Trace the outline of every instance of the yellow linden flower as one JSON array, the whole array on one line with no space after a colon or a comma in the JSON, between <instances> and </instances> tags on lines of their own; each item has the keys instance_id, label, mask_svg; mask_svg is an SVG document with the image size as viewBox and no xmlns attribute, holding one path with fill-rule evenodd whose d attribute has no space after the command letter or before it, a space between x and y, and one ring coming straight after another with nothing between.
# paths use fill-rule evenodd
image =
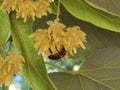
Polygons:
<instances>
[{"instance_id":1,"label":"yellow linden flower","mask_svg":"<svg viewBox=\"0 0 120 90\"><path fill-rule=\"evenodd\" d=\"M47 15L47 12L51 13L52 9L50 7L51 0L34 0L36 1L30 0L4 0L2 4L2 8L9 13L12 11L16 11L16 18L22 17L24 20L25 23L28 18L32 18L34 21L35 17L35 16L39 18L40 18L44 15Z\"/></svg>"},{"instance_id":2,"label":"yellow linden flower","mask_svg":"<svg viewBox=\"0 0 120 90\"><path fill-rule=\"evenodd\" d=\"M23 19L24 17L24 21L25 23L27 19L31 17L32 17L33 21L35 18L35 13L36 7L34 3L30 0L26 0L22 1L21 3L19 3L17 8L16 9L16 18L22 17Z\"/></svg>"},{"instance_id":3,"label":"yellow linden flower","mask_svg":"<svg viewBox=\"0 0 120 90\"><path fill-rule=\"evenodd\" d=\"M9 73L7 69L8 69L6 66L3 68L2 69L0 72L1 73L0 78L0 84L1 86L4 82L5 85L9 85L11 80L13 80L13 75L9 70Z\"/></svg>"},{"instance_id":4,"label":"yellow linden flower","mask_svg":"<svg viewBox=\"0 0 120 90\"><path fill-rule=\"evenodd\" d=\"M71 39L72 40L73 37L74 38L76 39L73 39L73 41L75 43L72 43L72 41L71 41L70 45L71 44L75 44L71 46L75 47L79 47L80 45L84 50L85 48L85 47L83 43L86 42L86 37L85 39L86 34L82 31L81 32L80 27L76 26L72 27L67 28L67 35L66 33L67 38L71 38ZM74 32L74 33L73 34L73 32Z\"/></svg>"},{"instance_id":5,"label":"yellow linden flower","mask_svg":"<svg viewBox=\"0 0 120 90\"><path fill-rule=\"evenodd\" d=\"M8 73L9 71L14 74L19 73L20 69L23 65L24 59L19 53L14 53L16 52L13 53L9 52L9 54L5 59L5 60L7 63L7 69Z\"/></svg>"},{"instance_id":6,"label":"yellow linden flower","mask_svg":"<svg viewBox=\"0 0 120 90\"><path fill-rule=\"evenodd\" d=\"M7 57L4 59L0 56L0 84L1 86L4 82L5 85L8 85L13 78L13 74L15 74L19 73L20 69L23 65L24 59L19 53L17 53L13 52L15 53L9 52Z\"/></svg>"},{"instance_id":7,"label":"yellow linden flower","mask_svg":"<svg viewBox=\"0 0 120 90\"><path fill-rule=\"evenodd\" d=\"M0 70L2 68L4 63L4 59L0 56Z\"/></svg>"},{"instance_id":8,"label":"yellow linden flower","mask_svg":"<svg viewBox=\"0 0 120 90\"><path fill-rule=\"evenodd\" d=\"M43 52L47 54L49 54L49 49L51 41L51 39L50 35L47 31L47 29L38 29L36 32L30 35L30 38L35 38L35 42L36 42L34 45L35 48L38 49L38 54L41 54Z\"/></svg>"},{"instance_id":9,"label":"yellow linden flower","mask_svg":"<svg viewBox=\"0 0 120 90\"><path fill-rule=\"evenodd\" d=\"M17 5L17 1L19 0L4 0L4 2L2 4L3 9L4 9L9 13L12 11L14 11Z\"/></svg>"},{"instance_id":10,"label":"yellow linden flower","mask_svg":"<svg viewBox=\"0 0 120 90\"><path fill-rule=\"evenodd\" d=\"M44 15L47 15L47 12L51 13L52 9L50 8L50 4L51 0L39 0L35 2L36 10L36 17L40 18Z\"/></svg>"},{"instance_id":11,"label":"yellow linden flower","mask_svg":"<svg viewBox=\"0 0 120 90\"><path fill-rule=\"evenodd\" d=\"M47 23L49 26L48 31L50 34L51 32L54 40L55 38L56 42L58 38L61 37L65 36L65 31L64 30L66 26L64 24L60 23L59 24L59 19L54 20L56 21L48 21Z\"/></svg>"},{"instance_id":12,"label":"yellow linden flower","mask_svg":"<svg viewBox=\"0 0 120 90\"><path fill-rule=\"evenodd\" d=\"M34 45L37 50L38 48L38 52L39 54L43 54L43 53L47 56L51 54L57 54L61 52L65 52L63 51L60 50L64 48L66 53L68 54L69 52L72 56L74 52L75 54L77 51L76 49L80 47L83 47L81 48L85 49L84 43L86 42L86 34L82 31L81 30L79 26L75 26L66 28L67 27L63 24L59 22L59 19L55 19L54 21L48 21L47 24L49 25L48 29L38 29L38 30L29 36L32 37L35 39L35 45Z\"/></svg>"},{"instance_id":13,"label":"yellow linden flower","mask_svg":"<svg viewBox=\"0 0 120 90\"><path fill-rule=\"evenodd\" d=\"M84 49L85 49L84 42L86 42L86 37L85 39L86 34L82 31L81 32L80 27L76 26L72 26L74 27L69 27L65 30L67 30L66 35L66 41L70 41L65 44L65 48L72 56L74 51L75 54L76 52L76 48L79 48L80 46Z\"/></svg>"}]
</instances>

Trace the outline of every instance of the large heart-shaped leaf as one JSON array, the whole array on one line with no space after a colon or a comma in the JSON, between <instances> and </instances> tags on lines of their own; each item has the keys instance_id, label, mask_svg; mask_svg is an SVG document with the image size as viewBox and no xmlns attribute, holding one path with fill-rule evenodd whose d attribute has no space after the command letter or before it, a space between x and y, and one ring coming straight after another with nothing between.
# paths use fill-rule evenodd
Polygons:
<instances>
[{"instance_id":1,"label":"large heart-shaped leaf","mask_svg":"<svg viewBox=\"0 0 120 90\"><path fill-rule=\"evenodd\" d=\"M120 90L120 58L120 48L105 48L107 49L103 49L97 50L91 54L83 64L83 65L80 70L81 71L75 72L69 72L72 74L60 73L54 73L50 74L50 76L54 83L58 89L59 90Z\"/></svg>"},{"instance_id":2,"label":"large heart-shaped leaf","mask_svg":"<svg viewBox=\"0 0 120 90\"><path fill-rule=\"evenodd\" d=\"M92 3L86 0L61 0L63 5L64 5L67 10L74 16L80 19L91 23L102 28L108 29L113 31L120 32L120 21L119 23L120 19L120 16L117 15L107 11L107 10L104 9L99 7Z\"/></svg>"},{"instance_id":3,"label":"large heart-shaped leaf","mask_svg":"<svg viewBox=\"0 0 120 90\"><path fill-rule=\"evenodd\" d=\"M115 13L119 15L120 15L120 0L87 0L89 1L107 10L113 13Z\"/></svg>"},{"instance_id":4,"label":"large heart-shaped leaf","mask_svg":"<svg viewBox=\"0 0 120 90\"><path fill-rule=\"evenodd\" d=\"M107 48L109 49L105 49L97 50L89 56L81 68L81 71L80 71L84 77L88 78L90 79L91 77L91 81L93 78L94 82L99 83L99 84L107 87L108 89L106 90L120 90L120 84L119 86L120 82L120 54L119 56L120 52L120 48ZM100 88L102 87L101 85ZM105 90L107 89L102 89Z\"/></svg>"},{"instance_id":5,"label":"large heart-shaped leaf","mask_svg":"<svg viewBox=\"0 0 120 90\"><path fill-rule=\"evenodd\" d=\"M29 36L31 33L32 32L31 27L32 26L31 21L29 21L26 23L22 22L24 21L19 19L17 21L14 14L11 14L10 17L11 24L12 30L13 41L14 41L16 48L20 51L21 51L22 54L25 58L25 62L24 66L22 70L22 73L25 78L33 88L35 90L55 90L55 88L50 81L46 71L45 65L43 61L43 59L41 55L38 56L38 55L33 46L34 43L33 42L29 37Z\"/></svg>"}]
</instances>

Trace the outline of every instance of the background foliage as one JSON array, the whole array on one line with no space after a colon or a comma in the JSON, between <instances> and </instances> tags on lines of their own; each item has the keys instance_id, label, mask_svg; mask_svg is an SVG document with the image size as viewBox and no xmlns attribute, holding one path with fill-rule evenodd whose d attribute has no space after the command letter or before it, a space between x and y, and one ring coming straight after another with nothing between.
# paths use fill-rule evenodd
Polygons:
<instances>
[{"instance_id":1,"label":"background foliage","mask_svg":"<svg viewBox=\"0 0 120 90\"><path fill-rule=\"evenodd\" d=\"M61 0L61 12L60 19L61 17L61 22L68 26L79 25L83 31L87 34L86 50L78 49L76 54L73 56L71 56L67 59L61 61L55 62L57 61L52 61L41 55L38 55L36 51L34 50L33 43L34 43L28 36L37 29L40 28L46 28L48 27L46 23L47 21L52 19L53 20L55 19L55 15L53 14L49 14L48 16L45 16L40 19L36 18L36 20L35 21L29 20L28 22L24 23L22 19L15 19L15 13L13 12L9 15L5 12L1 10L0 11L0 22L3 24L0 24L0 43L1 49L0 47L0 52L3 53L3 49L5 48L7 41L10 36L11 33L12 35L13 40L16 50L20 51L25 58L26 61L22 71L22 74L34 90L103 90L119 90L120 88L120 84L119 86L120 80L120 55L119 57L120 49L120 9L119 11L120 5L120 1L118 0ZM77 71L72 71L75 69L73 69L75 65L79 66L79 70ZM55 2L52 6L54 10L54 13L56 12L55 6ZM51 69L53 73L49 73ZM53 72L56 71L58 72Z\"/></svg>"}]
</instances>

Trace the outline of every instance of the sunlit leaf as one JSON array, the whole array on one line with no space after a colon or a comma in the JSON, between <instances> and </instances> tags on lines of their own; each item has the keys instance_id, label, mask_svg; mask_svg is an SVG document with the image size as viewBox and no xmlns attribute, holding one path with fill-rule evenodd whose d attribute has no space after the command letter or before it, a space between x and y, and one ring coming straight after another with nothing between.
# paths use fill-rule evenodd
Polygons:
<instances>
[{"instance_id":1,"label":"sunlit leaf","mask_svg":"<svg viewBox=\"0 0 120 90\"><path fill-rule=\"evenodd\" d=\"M25 58L25 64L22 70L22 73L25 78L33 88L35 90L52 90L56 89L52 86L52 83L51 83L47 74L46 69L44 64L43 59L41 55L38 55L33 46L34 43L33 42L29 37L29 36L32 32L31 28L32 24L31 23L33 22L29 21L26 23L23 22L23 20L16 20L15 16L16 15L12 14L10 16L12 31L13 40L17 49L20 51Z\"/></svg>"},{"instance_id":2,"label":"sunlit leaf","mask_svg":"<svg viewBox=\"0 0 120 90\"><path fill-rule=\"evenodd\" d=\"M65 7L71 14L79 19L89 22L93 24L102 28L103 28L114 31L119 32L120 32L120 21L119 23L120 19L120 16L116 15L118 14L114 14L110 12L109 12L106 10L102 8L101 8L94 4L86 0L61 0L63 5L65 6Z\"/></svg>"},{"instance_id":3,"label":"sunlit leaf","mask_svg":"<svg viewBox=\"0 0 120 90\"><path fill-rule=\"evenodd\" d=\"M10 24L8 14L2 10L0 10L0 46L6 45L5 44L8 38L10 30Z\"/></svg>"},{"instance_id":4,"label":"sunlit leaf","mask_svg":"<svg viewBox=\"0 0 120 90\"><path fill-rule=\"evenodd\" d=\"M107 49L103 49L97 50L90 55L84 63L80 70L81 71L75 72L70 72L73 74L59 73L61 72L57 73L58 72L50 74L50 76L52 80L58 89L59 90L120 90L120 58L119 52L120 54L120 48L105 48Z\"/></svg>"}]
</instances>

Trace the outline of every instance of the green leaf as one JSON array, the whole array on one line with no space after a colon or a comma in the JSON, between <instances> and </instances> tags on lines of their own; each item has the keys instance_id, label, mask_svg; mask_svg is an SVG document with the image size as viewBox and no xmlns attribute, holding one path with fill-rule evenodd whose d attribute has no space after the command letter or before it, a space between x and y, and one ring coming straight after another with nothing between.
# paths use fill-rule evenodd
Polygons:
<instances>
[{"instance_id":1,"label":"green leaf","mask_svg":"<svg viewBox=\"0 0 120 90\"><path fill-rule=\"evenodd\" d=\"M120 15L120 1L118 0L87 0L89 1L107 10L110 12Z\"/></svg>"},{"instance_id":2,"label":"green leaf","mask_svg":"<svg viewBox=\"0 0 120 90\"><path fill-rule=\"evenodd\" d=\"M15 19L15 15L13 14L10 15L10 16L12 31L13 40L17 49L21 52L25 59L25 63L23 69L22 68L22 73L25 78L33 88L35 90L55 90L55 88L52 84L47 74L45 66L43 59L41 55L38 55L33 46L34 43L33 42L29 37L29 36L32 32L31 28L32 24L31 20L26 23L22 22L24 21L19 19L17 20Z\"/></svg>"},{"instance_id":3,"label":"green leaf","mask_svg":"<svg viewBox=\"0 0 120 90\"><path fill-rule=\"evenodd\" d=\"M60 72L55 72L57 73L51 73L50 76L51 79L55 85L58 89L59 90L82 90L81 85L79 79L79 75L73 75ZM89 90L89 89L88 88L88 90Z\"/></svg>"},{"instance_id":4,"label":"green leaf","mask_svg":"<svg viewBox=\"0 0 120 90\"><path fill-rule=\"evenodd\" d=\"M71 72L71 74L61 73L54 73L50 74L50 77L58 89L59 90L120 90L120 58L120 48L107 48L105 49L101 49L97 50L90 55L84 63L80 70L81 71L75 72Z\"/></svg>"},{"instance_id":5,"label":"green leaf","mask_svg":"<svg viewBox=\"0 0 120 90\"><path fill-rule=\"evenodd\" d=\"M81 20L83 20L91 23L102 28L107 29L113 31L120 32L120 21L119 23L120 19L120 16L117 15L107 11L107 10L104 9L99 7L92 3L86 0L61 0L63 5L64 5L67 10L74 16Z\"/></svg>"},{"instance_id":6,"label":"green leaf","mask_svg":"<svg viewBox=\"0 0 120 90\"><path fill-rule=\"evenodd\" d=\"M90 55L84 63L82 67L81 66L81 71L80 71L84 77L88 78L92 80L93 78L93 81L101 85L103 85L99 87L101 88L103 86L106 86L108 89L108 90L119 90L120 88L120 84L119 86L120 80L120 57L119 52L120 54L120 48L105 48L107 49L103 49L97 50ZM110 88L112 89L110 89L108 88Z\"/></svg>"},{"instance_id":7,"label":"green leaf","mask_svg":"<svg viewBox=\"0 0 120 90\"><path fill-rule=\"evenodd\" d=\"M10 24L8 14L1 9L0 12L0 24L1 22L0 27L0 46L4 47L2 46L5 45L6 42L9 36L10 29L11 31Z\"/></svg>"}]
</instances>

